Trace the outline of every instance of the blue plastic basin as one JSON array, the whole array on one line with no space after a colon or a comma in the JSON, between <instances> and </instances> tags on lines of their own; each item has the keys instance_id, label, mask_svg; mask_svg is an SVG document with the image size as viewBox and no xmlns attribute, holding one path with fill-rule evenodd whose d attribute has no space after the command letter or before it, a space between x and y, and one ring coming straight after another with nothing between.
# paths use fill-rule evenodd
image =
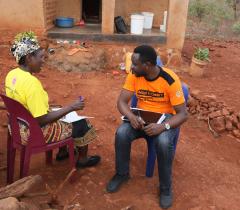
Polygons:
<instances>
[{"instance_id":1,"label":"blue plastic basin","mask_svg":"<svg viewBox=\"0 0 240 210\"><path fill-rule=\"evenodd\" d=\"M74 25L74 18L58 17L57 19L56 17L55 24L57 27L66 28L72 28Z\"/></svg>"}]
</instances>

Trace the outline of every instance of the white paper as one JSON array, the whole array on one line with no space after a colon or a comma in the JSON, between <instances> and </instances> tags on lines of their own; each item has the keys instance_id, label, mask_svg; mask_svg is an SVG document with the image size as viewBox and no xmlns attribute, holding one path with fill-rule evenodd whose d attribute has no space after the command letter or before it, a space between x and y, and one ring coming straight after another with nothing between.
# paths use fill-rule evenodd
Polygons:
<instances>
[{"instance_id":1,"label":"white paper","mask_svg":"<svg viewBox=\"0 0 240 210\"><path fill-rule=\"evenodd\" d=\"M166 118L165 114L162 114L162 115L159 119L157 123L157 124L161 124L165 119Z\"/></svg>"},{"instance_id":2,"label":"white paper","mask_svg":"<svg viewBox=\"0 0 240 210\"><path fill-rule=\"evenodd\" d=\"M136 110L145 111L149 111L147 110L146 110L134 107L130 107L131 110Z\"/></svg>"},{"instance_id":3,"label":"white paper","mask_svg":"<svg viewBox=\"0 0 240 210\"><path fill-rule=\"evenodd\" d=\"M78 115L76 111L72 111L74 112L71 112L61 118L60 121L61 121L69 123L75 122L83 119L93 118L94 117L82 116ZM56 111L60 109L62 108L54 108L51 110Z\"/></svg>"}]
</instances>

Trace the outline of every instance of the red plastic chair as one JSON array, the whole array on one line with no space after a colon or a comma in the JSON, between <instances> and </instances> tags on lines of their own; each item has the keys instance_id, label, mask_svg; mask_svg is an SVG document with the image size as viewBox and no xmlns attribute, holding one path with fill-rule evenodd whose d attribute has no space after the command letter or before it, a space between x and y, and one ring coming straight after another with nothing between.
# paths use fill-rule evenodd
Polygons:
<instances>
[{"instance_id":1,"label":"red plastic chair","mask_svg":"<svg viewBox=\"0 0 240 210\"><path fill-rule=\"evenodd\" d=\"M11 130L11 136L8 132L7 157L7 183L12 183L14 175L14 168L16 149L20 150L20 178L27 176L29 169L31 155L42 152L46 152L46 163L51 165L52 161L52 150L63 146L68 145L69 149L69 155L70 163L73 168L75 167L74 152L74 142L72 136L66 139L55 143L47 144L46 145L42 131L37 121L23 105L16 101L4 95L0 95L2 98L9 114L9 122ZM21 144L21 140L18 121L20 120L24 121L29 126L30 134L27 145L25 146Z\"/></svg>"}]
</instances>

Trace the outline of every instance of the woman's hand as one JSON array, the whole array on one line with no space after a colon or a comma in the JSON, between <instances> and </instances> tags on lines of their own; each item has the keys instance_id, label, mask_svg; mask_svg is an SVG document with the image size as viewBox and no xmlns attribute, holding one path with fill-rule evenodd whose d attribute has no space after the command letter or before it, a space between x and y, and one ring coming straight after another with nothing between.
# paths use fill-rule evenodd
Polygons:
<instances>
[{"instance_id":1,"label":"woman's hand","mask_svg":"<svg viewBox=\"0 0 240 210\"><path fill-rule=\"evenodd\" d=\"M73 111L83 110L82 109L84 108L85 104L83 98L77 100L73 103L68 106L62 108L55 111L52 111L42 116L36 118L40 126L43 126L49 123L50 123L54 122L58 120L67 114Z\"/></svg>"},{"instance_id":2,"label":"woman's hand","mask_svg":"<svg viewBox=\"0 0 240 210\"><path fill-rule=\"evenodd\" d=\"M79 100L81 99L76 100L73 104L70 105L70 106L72 110L72 111L83 110L83 109L85 106L85 104L84 99Z\"/></svg>"}]
</instances>

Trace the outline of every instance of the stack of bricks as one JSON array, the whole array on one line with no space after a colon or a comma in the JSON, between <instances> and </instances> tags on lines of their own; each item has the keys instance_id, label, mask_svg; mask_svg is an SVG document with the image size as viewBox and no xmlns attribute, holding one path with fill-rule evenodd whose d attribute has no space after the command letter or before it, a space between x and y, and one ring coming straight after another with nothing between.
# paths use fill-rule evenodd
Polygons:
<instances>
[{"instance_id":1,"label":"stack of bricks","mask_svg":"<svg viewBox=\"0 0 240 210\"><path fill-rule=\"evenodd\" d=\"M188 107L189 113L195 116L200 120L208 121L209 119L210 124L214 131L218 133L229 132L236 137L240 139L240 112L235 112L232 108L225 106L227 105L223 102L217 101L217 99L215 95L202 95L199 90L194 90L189 94L191 95L188 103Z\"/></svg>"}]
</instances>

